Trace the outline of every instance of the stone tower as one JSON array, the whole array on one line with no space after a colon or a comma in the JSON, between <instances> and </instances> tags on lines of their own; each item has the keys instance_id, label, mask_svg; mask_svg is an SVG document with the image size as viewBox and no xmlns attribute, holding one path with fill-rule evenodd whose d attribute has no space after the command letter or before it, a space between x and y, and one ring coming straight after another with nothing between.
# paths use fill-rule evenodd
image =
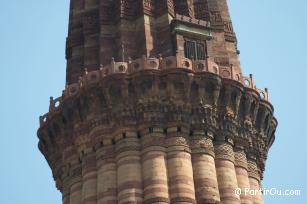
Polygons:
<instances>
[{"instance_id":1,"label":"stone tower","mask_svg":"<svg viewBox=\"0 0 307 204\"><path fill-rule=\"evenodd\" d=\"M236 188L260 189L268 151L274 141L277 122L273 115L273 107L268 101L268 91L256 88L252 76L243 77L238 57L237 42L228 11L226 0L70 0L69 30L66 47L67 69L66 87L59 98L51 98L49 112L40 117L40 127L38 131L39 147L51 168L57 187L63 195L63 204L188 204L192 203L203 204L221 203L226 204L263 204L262 195L251 196L247 195L236 196L234 192Z\"/></svg>"}]
</instances>

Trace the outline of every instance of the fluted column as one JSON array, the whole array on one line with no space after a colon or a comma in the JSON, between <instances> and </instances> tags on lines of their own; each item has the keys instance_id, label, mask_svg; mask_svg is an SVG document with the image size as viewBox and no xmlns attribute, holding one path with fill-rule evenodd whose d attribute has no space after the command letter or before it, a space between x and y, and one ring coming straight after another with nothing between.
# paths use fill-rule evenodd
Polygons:
<instances>
[{"instance_id":1,"label":"fluted column","mask_svg":"<svg viewBox=\"0 0 307 204\"><path fill-rule=\"evenodd\" d=\"M70 192L70 204L82 204L82 171L81 164L78 159L75 159L71 164L70 174L71 182L70 187L71 185Z\"/></svg>"},{"instance_id":2,"label":"fluted column","mask_svg":"<svg viewBox=\"0 0 307 204\"><path fill-rule=\"evenodd\" d=\"M96 154L97 164L97 204L117 204L117 173L115 157L114 145L109 141L109 143L104 142L104 146L98 148Z\"/></svg>"},{"instance_id":3,"label":"fluted column","mask_svg":"<svg viewBox=\"0 0 307 204\"><path fill-rule=\"evenodd\" d=\"M62 172L63 170L62 179L63 183L62 184L62 203L65 204L70 204L70 193L72 181L71 183L71 177L73 166L71 166L71 163L74 163L76 154L75 154L73 146L71 145L71 141L63 141L63 145L66 147L63 152L63 159L61 160L65 161L65 165L63 167Z\"/></svg>"},{"instance_id":4,"label":"fluted column","mask_svg":"<svg viewBox=\"0 0 307 204\"><path fill-rule=\"evenodd\" d=\"M99 15L99 1L85 0L84 1L83 22L82 26L83 30L84 48L84 54L83 52L84 59L84 63L85 69L86 67L88 71L97 70L99 69L99 48L100 50L99 43L100 34Z\"/></svg>"},{"instance_id":5,"label":"fluted column","mask_svg":"<svg viewBox=\"0 0 307 204\"><path fill-rule=\"evenodd\" d=\"M248 166L247 161L246 155L243 149L235 149L234 155L235 157L235 167L238 185L238 186L241 190L241 196L240 194L241 203L247 204L251 204L253 203L251 199L250 195L245 193L246 189L250 189L249 179L247 167Z\"/></svg>"},{"instance_id":6,"label":"fluted column","mask_svg":"<svg viewBox=\"0 0 307 204\"><path fill-rule=\"evenodd\" d=\"M142 203L143 199L142 173L141 168L140 147L139 140L136 132L123 132L123 138L118 140L116 144L117 177L118 199L118 204L138 203ZM121 135L117 136L121 138Z\"/></svg>"},{"instance_id":7,"label":"fluted column","mask_svg":"<svg viewBox=\"0 0 307 204\"><path fill-rule=\"evenodd\" d=\"M212 141L212 137L209 136L212 134L205 135L203 131L194 131L193 136L191 143L192 155L192 161L193 167L195 188L196 194L196 199L198 204L216 203L220 201L218 186L216 171L215 166L214 153L214 149Z\"/></svg>"},{"instance_id":8,"label":"fluted column","mask_svg":"<svg viewBox=\"0 0 307 204\"><path fill-rule=\"evenodd\" d=\"M235 195L235 191L238 187L235 168L234 163L234 154L232 145L228 143L224 142L220 142L216 144L215 145L215 156L216 154L215 161L216 169L218 182L221 201L221 203L226 204L238 204L240 203L240 199L239 197Z\"/></svg>"},{"instance_id":9,"label":"fluted column","mask_svg":"<svg viewBox=\"0 0 307 204\"><path fill-rule=\"evenodd\" d=\"M68 35L66 45L67 72L66 81L69 84L78 82L79 77L82 76L83 69L84 63L84 55L83 57L84 49L84 43L82 21L83 19L82 14L84 10L84 0L71 0L70 12L69 25Z\"/></svg>"},{"instance_id":10,"label":"fluted column","mask_svg":"<svg viewBox=\"0 0 307 204\"><path fill-rule=\"evenodd\" d=\"M114 2L112 1L99 1L100 5L99 6L99 15L100 29L99 50L100 48L99 58L100 64L103 65L109 64L111 59L115 56L115 52L116 48L114 45L115 40L115 36L113 35L112 34L112 28L114 23L113 12L108 12L113 9L114 5L113 7Z\"/></svg>"},{"instance_id":11,"label":"fluted column","mask_svg":"<svg viewBox=\"0 0 307 204\"><path fill-rule=\"evenodd\" d=\"M83 183L82 188L82 204L96 204L97 202L97 181L96 160L96 156L92 148L85 150L84 154L81 156L82 162L82 179Z\"/></svg>"},{"instance_id":12,"label":"fluted column","mask_svg":"<svg viewBox=\"0 0 307 204\"><path fill-rule=\"evenodd\" d=\"M62 197L62 203L65 204L70 204L70 178L68 173L65 173L62 178L63 182Z\"/></svg>"},{"instance_id":13,"label":"fluted column","mask_svg":"<svg viewBox=\"0 0 307 204\"><path fill-rule=\"evenodd\" d=\"M168 171L169 185L170 199L171 203L196 203L195 194L193 175L193 171L191 158L191 154L187 138L188 132L186 129L178 127L172 127L167 129L167 137L166 141L167 147L167 165Z\"/></svg>"},{"instance_id":14,"label":"fluted column","mask_svg":"<svg viewBox=\"0 0 307 204\"><path fill-rule=\"evenodd\" d=\"M259 172L256 161L255 162L254 158L248 158L248 171L249 177L250 189L254 192L252 196L251 194L251 198L253 202L253 204L263 204L263 200L261 191L260 177Z\"/></svg>"},{"instance_id":15,"label":"fluted column","mask_svg":"<svg viewBox=\"0 0 307 204\"><path fill-rule=\"evenodd\" d=\"M173 52L171 29L169 25L174 15L174 7L173 0L160 0L158 4L156 4L156 30L157 34L156 39L156 52L159 53L164 56L170 56L174 53ZM158 39L163 39L163 41L162 41Z\"/></svg>"},{"instance_id":16,"label":"fluted column","mask_svg":"<svg viewBox=\"0 0 307 204\"><path fill-rule=\"evenodd\" d=\"M167 174L166 159L165 136L162 128L152 128L152 132L147 128L142 131L142 171L143 179L144 195L144 199L143 204L152 204L154 203L159 204L163 204L170 203L168 189L168 181Z\"/></svg>"}]
</instances>

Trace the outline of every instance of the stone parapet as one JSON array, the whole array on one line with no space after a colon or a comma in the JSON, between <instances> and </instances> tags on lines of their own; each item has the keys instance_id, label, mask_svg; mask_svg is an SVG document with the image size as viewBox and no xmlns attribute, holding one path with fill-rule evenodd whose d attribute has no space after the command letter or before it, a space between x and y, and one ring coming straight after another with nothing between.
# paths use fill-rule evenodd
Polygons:
<instances>
[{"instance_id":1,"label":"stone parapet","mask_svg":"<svg viewBox=\"0 0 307 204\"><path fill-rule=\"evenodd\" d=\"M260 184L268 150L274 141L277 122L273 115L273 107L268 101L267 91L262 97L262 91L256 88L252 77L246 78L240 75L237 79L235 73L228 75L216 64L209 59L202 61L192 61L178 55L173 57L159 58L142 58L125 62L115 62L98 71L85 72L79 83L68 85L60 98L50 100L49 113L40 118L40 127L38 131L39 147L52 169L58 188L62 191L64 203L147 203L216 203L225 200L234 203L240 203L240 199L231 196L235 187L244 187L249 185L256 189ZM243 196L242 200L249 200ZM68 176L63 176L68 171Z\"/></svg>"}]
</instances>

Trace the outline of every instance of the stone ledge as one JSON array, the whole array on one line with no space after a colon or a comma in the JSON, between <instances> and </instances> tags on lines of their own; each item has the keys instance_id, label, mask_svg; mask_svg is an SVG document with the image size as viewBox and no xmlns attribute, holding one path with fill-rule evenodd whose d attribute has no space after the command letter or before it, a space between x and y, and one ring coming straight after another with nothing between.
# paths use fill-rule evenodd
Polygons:
<instances>
[{"instance_id":1,"label":"stone ledge","mask_svg":"<svg viewBox=\"0 0 307 204\"><path fill-rule=\"evenodd\" d=\"M66 86L61 97L56 98L50 97L50 103L49 112L52 112L58 109L65 100L78 94L83 89L90 86L94 86L102 82L103 80L113 76L119 75L132 76L140 72L157 72L162 74L167 72L171 72L175 70L187 72L191 74L201 75L205 74L210 75L214 75L221 78L223 80L227 80L241 84L245 88L255 92L259 96L261 100L267 102L267 104L273 108L268 101L268 90L266 89L262 90L257 88L254 82L253 76L246 77L239 73L235 73L233 67L229 67L219 66L209 58L206 60L191 60L179 55L162 58L149 58L145 57L134 60L130 60L127 62L113 62L97 71L88 72L85 68L85 74L80 78L78 83L71 84ZM43 125L47 121L48 113L40 117L40 125Z\"/></svg>"}]
</instances>

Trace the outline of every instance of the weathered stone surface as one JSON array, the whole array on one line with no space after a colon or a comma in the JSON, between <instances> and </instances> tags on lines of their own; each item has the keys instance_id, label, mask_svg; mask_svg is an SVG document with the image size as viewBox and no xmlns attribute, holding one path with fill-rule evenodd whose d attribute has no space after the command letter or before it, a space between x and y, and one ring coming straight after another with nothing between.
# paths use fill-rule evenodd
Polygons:
<instances>
[{"instance_id":1,"label":"weathered stone surface","mask_svg":"<svg viewBox=\"0 0 307 204\"><path fill-rule=\"evenodd\" d=\"M238 188L259 189L269 149L274 142L277 121L274 117L273 106L269 103L267 90L257 89L252 76L246 77L242 75L236 45L236 40L228 10L226 0L158 0L119 0L113 1L83 0L71 0L69 31L66 50L67 64L67 84L61 98L50 98L49 112L40 117L40 127L38 131L39 148L51 167L57 188L63 193L63 204L123 204L152 203L161 204L174 203L178 204L237 203L263 203L261 196L236 196L234 190ZM194 53L204 54L203 59L191 55L187 56L187 42L193 42L197 49Z\"/></svg>"}]
</instances>

